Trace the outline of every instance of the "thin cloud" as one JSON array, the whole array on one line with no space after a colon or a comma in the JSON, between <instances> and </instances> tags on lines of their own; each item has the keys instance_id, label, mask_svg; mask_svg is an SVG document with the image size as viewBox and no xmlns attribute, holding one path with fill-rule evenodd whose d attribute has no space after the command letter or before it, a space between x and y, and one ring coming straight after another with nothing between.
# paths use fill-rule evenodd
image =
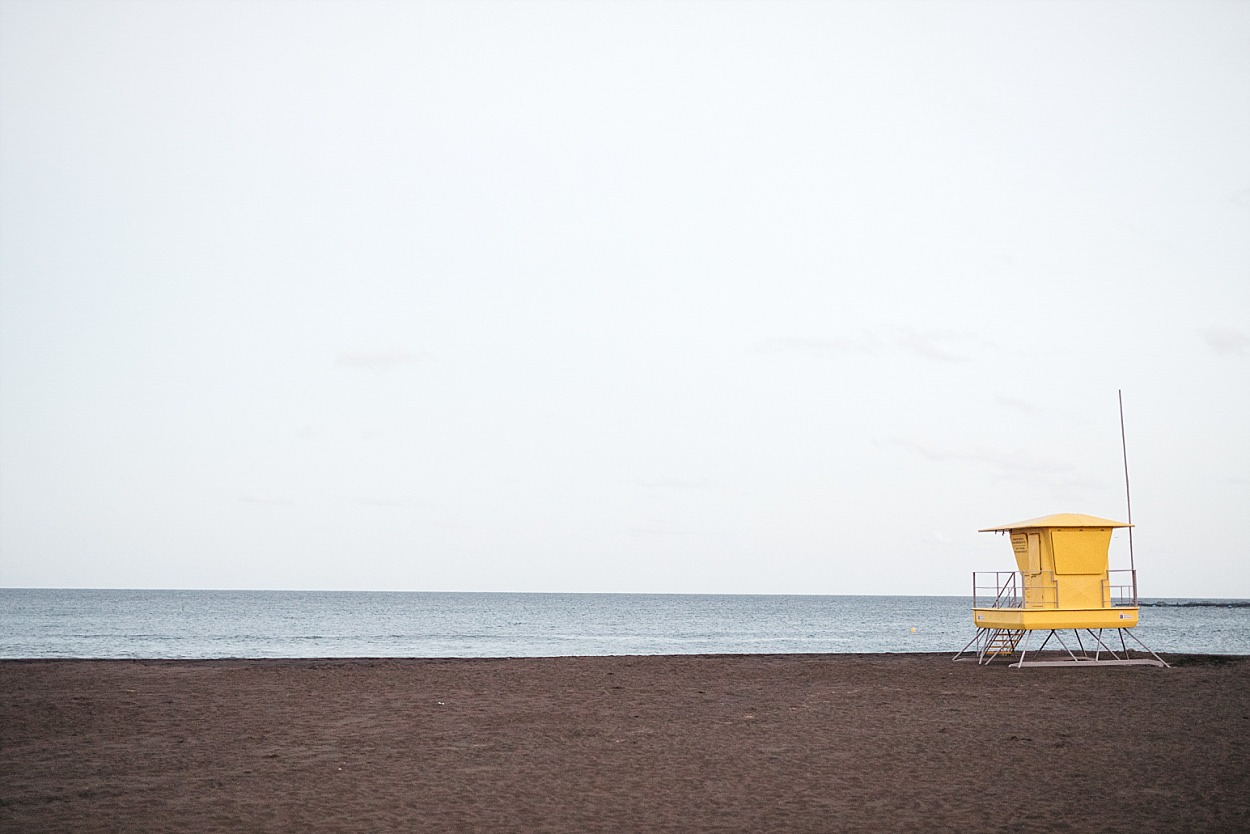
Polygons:
<instances>
[{"instance_id":1,"label":"thin cloud","mask_svg":"<svg viewBox=\"0 0 1250 834\"><path fill-rule=\"evenodd\" d=\"M904 438L894 437L891 442L918 456L933 461L950 461L981 464L1008 475L1057 475L1074 471L1075 467L1052 459L1041 458L1020 450L999 450L976 447L957 449L939 447Z\"/></svg>"},{"instance_id":2,"label":"thin cloud","mask_svg":"<svg viewBox=\"0 0 1250 834\"><path fill-rule=\"evenodd\" d=\"M626 528L627 533L634 536L680 536L693 535L692 531L681 525L660 521L656 521Z\"/></svg>"},{"instance_id":3,"label":"thin cloud","mask_svg":"<svg viewBox=\"0 0 1250 834\"><path fill-rule=\"evenodd\" d=\"M1250 211L1250 188L1245 188L1231 194L1228 199L1232 204L1243 210Z\"/></svg>"},{"instance_id":4,"label":"thin cloud","mask_svg":"<svg viewBox=\"0 0 1250 834\"><path fill-rule=\"evenodd\" d=\"M777 337L766 339L755 346L755 351L764 353L783 352L814 354L830 354L873 353L873 339L868 334L857 338L837 338L831 339L812 337Z\"/></svg>"},{"instance_id":5,"label":"thin cloud","mask_svg":"<svg viewBox=\"0 0 1250 834\"><path fill-rule=\"evenodd\" d=\"M1225 355L1241 355L1247 353L1250 346L1250 336L1241 331L1229 328L1209 328L1200 332L1209 348L1218 354Z\"/></svg>"},{"instance_id":6,"label":"thin cloud","mask_svg":"<svg viewBox=\"0 0 1250 834\"><path fill-rule=\"evenodd\" d=\"M811 355L848 355L853 354L874 355L879 353L882 345L894 347L928 359L950 363L962 363L970 361L970 357L957 349L956 345L967 340L966 335L950 332L925 332L909 329L902 329L889 337L868 330L859 336L830 338L814 337L772 337L756 344L754 351L761 353L799 353Z\"/></svg>"},{"instance_id":7,"label":"thin cloud","mask_svg":"<svg viewBox=\"0 0 1250 834\"><path fill-rule=\"evenodd\" d=\"M955 457L949 450L941 449L909 439L897 437L892 437L891 442L917 456L936 461L955 459Z\"/></svg>"},{"instance_id":8,"label":"thin cloud","mask_svg":"<svg viewBox=\"0 0 1250 834\"><path fill-rule=\"evenodd\" d=\"M241 503L257 505L278 506L286 506L292 503L289 499L279 496L250 494L239 496L238 500Z\"/></svg>"},{"instance_id":9,"label":"thin cloud","mask_svg":"<svg viewBox=\"0 0 1250 834\"><path fill-rule=\"evenodd\" d=\"M995 398L998 404L1027 415L1037 415L1045 412L1046 409L1024 400L1017 398L1000 395Z\"/></svg>"},{"instance_id":10,"label":"thin cloud","mask_svg":"<svg viewBox=\"0 0 1250 834\"><path fill-rule=\"evenodd\" d=\"M336 359L336 364L341 366L358 369L389 370L416 363L423 358L423 354L396 347L382 349L341 352Z\"/></svg>"},{"instance_id":11,"label":"thin cloud","mask_svg":"<svg viewBox=\"0 0 1250 834\"><path fill-rule=\"evenodd\" d=\"M1103 491L1116 486L1115 482L1104 478L1082 474L1073 474L1060 478L1058 482L1061 487L1071 490Z\"/></svg>"},{"instance_id":12,"label":"thin cloud","mask_svg":"<svg viewBox=\"0 0 1250 834\"><path fill-rule=\"evenodd\" d=\"M897 345L905 350L926 358L949 363L962 363L970 361L969 357L953 349L949 343L959 341L963 338L954 333L928 333L907 329L899 333L894 340Z\"/></svg>"},{"instance_id":13,"label":"thin cloud","mask_svg":"<svg viewBox=\"0 0 1250 834\"><path fill-rule=\"evenodd\" d=\"M657 478L651 479L639 480L639 486L645 489L694 490L700 490L708 488L709 482L703 479Z\"/></svg>"}]
</instances>

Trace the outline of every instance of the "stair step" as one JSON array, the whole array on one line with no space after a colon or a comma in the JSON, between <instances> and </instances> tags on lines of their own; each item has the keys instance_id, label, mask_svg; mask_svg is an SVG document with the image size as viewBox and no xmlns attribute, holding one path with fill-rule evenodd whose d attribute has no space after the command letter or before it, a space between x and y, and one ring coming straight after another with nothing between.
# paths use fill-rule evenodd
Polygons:
<instances>
[{"instance_id":1,"label":"stair step","mask_svg":"<svg viewBox=\"0 0 1250 834\"><path fill-rule=\"evenodd\" d=\"M1017 630L1000 629L995 631L987 638L983 652L983 656L999 656L1015 654L1018 646L1023 637L1024 630Z\"/></svg>"}]
</instances>

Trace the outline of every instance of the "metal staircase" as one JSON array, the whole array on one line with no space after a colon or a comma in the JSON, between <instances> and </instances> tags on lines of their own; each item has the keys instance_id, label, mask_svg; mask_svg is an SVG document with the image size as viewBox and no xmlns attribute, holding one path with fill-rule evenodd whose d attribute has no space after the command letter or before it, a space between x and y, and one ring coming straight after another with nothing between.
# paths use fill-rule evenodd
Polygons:
<instances>
[{"instance_id":1,"label":"metal staircase","mask_svg":"<svg viewBox=\"0 0 1250 834\"><path fill-rule=\"evenodd\" d=\"M1014 655L1025 633L1025 629L991 629L979 653L979 661L986 664L996 657Z\"/></svg>"},{"instance_id":2,"label":"metal staircase","mask_svg":"<svg viewBox=\"0 0 1250 834\"><path fill-rule=\"evenodd\" d=\"M1025 629L988 629L979 629L976 637L955 656L956 660L975 660L979 664L987 664L1000 657L1008 658L1014 656L1025 634Z\"/></svg>"}]
</instances>

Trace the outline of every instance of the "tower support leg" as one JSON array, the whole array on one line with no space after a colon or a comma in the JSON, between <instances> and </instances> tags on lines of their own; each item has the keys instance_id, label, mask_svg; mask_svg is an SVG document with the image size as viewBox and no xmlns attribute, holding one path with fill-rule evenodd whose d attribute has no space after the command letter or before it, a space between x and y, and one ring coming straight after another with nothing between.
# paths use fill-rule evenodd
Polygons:
<instances>
[{"instance_id":1,"label":"tower support leg","mask_svg":"<svg viewBox=\"0 0 1250 834\"><path fill-rule=\"evenodd\" d=\"M1092 641L1091 651L1085 647L1079 629L1072 629L1077 648L1076 652L1065 642L1058 630L1051 630L1039 648L1033 654L1034 659L1027 659L1023 651L1017 663L1010 664L1010 668L1041 666L1090 666L1145 665L1168 667L1168 664L1128 629L1117 629L1122 647L1122 652L1116 652L1104 637L1103 630L1084 629ZM1053 637L1067 656L1054 659L1046 659L1041 656L1041 652ZM1134 657L1125 640L1126 636L1138 645L1148 657Z\"/></svg>"}]
</instances>

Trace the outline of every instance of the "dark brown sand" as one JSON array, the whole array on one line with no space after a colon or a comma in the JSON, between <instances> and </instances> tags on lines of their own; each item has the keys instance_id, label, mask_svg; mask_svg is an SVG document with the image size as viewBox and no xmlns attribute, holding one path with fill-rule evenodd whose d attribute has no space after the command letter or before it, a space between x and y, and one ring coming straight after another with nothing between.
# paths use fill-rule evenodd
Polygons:
<instances>
[{"instance_id":1,"label":"dark brown sand","mask_svg":"<svg viewBox=\"0 0 1250 834\"><path fill-rule=\"evenodd\" d=\"M952 662L947 655L793 655L461 660L82 661L0 661L0 829L6 832L599 831L1250 831L1250 658L1178 657L1174 668L1007 669Z\"/></svg>"}]
</instances>

